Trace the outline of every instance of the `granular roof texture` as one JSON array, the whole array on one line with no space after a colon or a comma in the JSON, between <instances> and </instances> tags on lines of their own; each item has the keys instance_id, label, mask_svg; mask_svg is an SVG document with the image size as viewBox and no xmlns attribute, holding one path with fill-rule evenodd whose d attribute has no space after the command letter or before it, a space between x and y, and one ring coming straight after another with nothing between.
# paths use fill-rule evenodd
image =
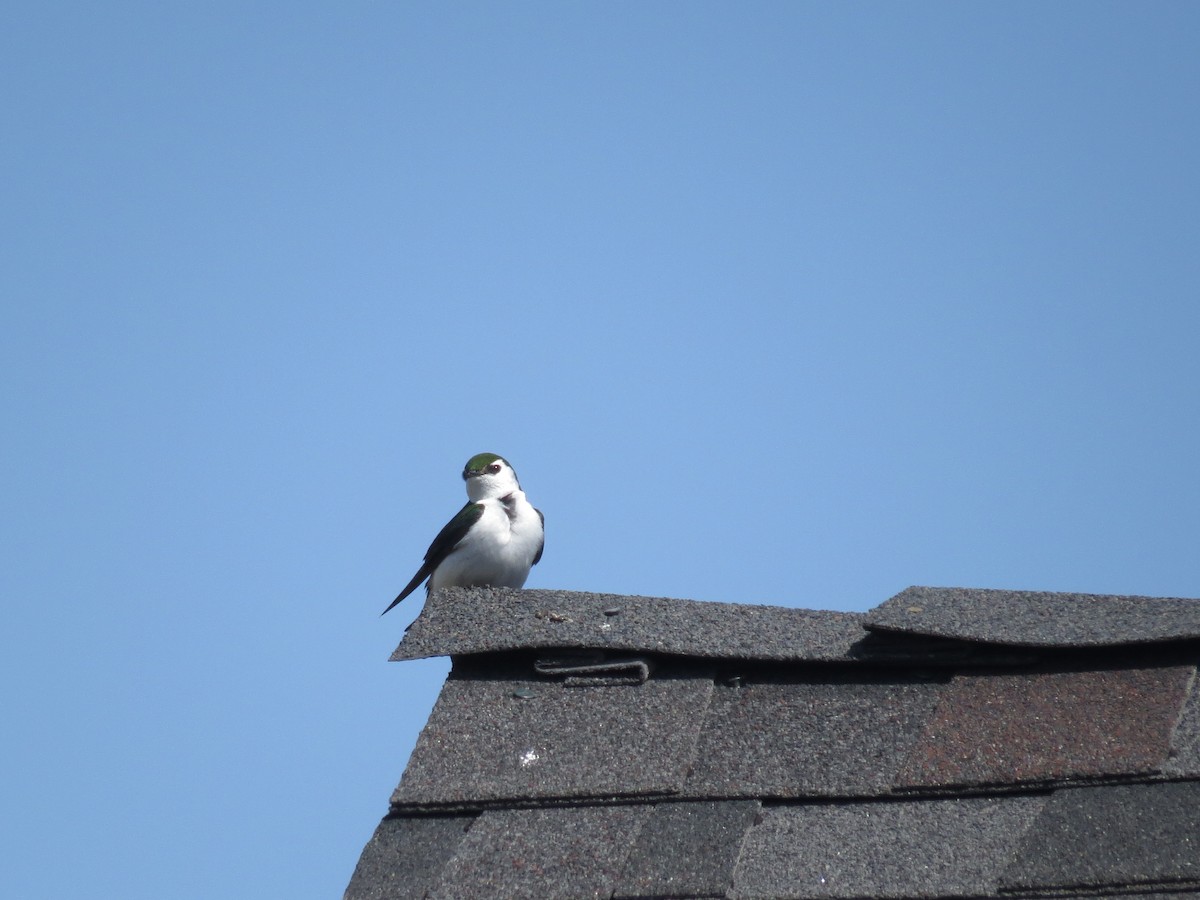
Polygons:
<instances>
[{"instance_id":1,"label":"granular roof texture","mask_svg":"<svg viewBox=\"0 0 1200 900\"><path fill-rule=\"evenodd\" d=\"M520 590L500 588L455 588L434 592L391 658L395 661L433 656L451 656L511 650L576 648L650 652L700 658L729 658L798 661L831 661L845 658L864 635L861 614L671 599L545 590Z\"/></svg>"},{"instance_id":2,"label":"granular roof texture","mask_svg":"<svg viewBox=\"0 0 1200 900\"><path fill-rule=\"evenodd\" d=\"M392 658L450 655L454 667L380 824L363 852L345 895L350 900L401 898L911 898L1147 897L1200 900L1200 600L911 587L865 614L550 591L451 589L434 593Z\"/></svg>"}]
</instances>

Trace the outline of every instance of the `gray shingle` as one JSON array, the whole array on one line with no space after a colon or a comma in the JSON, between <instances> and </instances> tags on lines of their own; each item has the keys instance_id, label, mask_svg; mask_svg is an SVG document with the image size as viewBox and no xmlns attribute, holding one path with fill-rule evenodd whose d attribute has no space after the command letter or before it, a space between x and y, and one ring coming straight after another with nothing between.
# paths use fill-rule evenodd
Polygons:
<instances>
[{"instance_id":1,"label":"gray shingle","mask_svg":"<svg viewBox=\"0 0 1200 900\"><path fill-rule=\"evenodd\" d=\"M617 805L561 808L486 811L476 821L430 891L430 900L494 900L498 898L531 898L545 900L609 897L650 807L638 805Z\"/></svg>"},{"instance_id":2,"label":"gray shingle","mask_svg":"<svg viewBox=\"0 0 1200 900\"><path fill-rule=\"evenodd\" d=\"M655 677L640 685L569 687L559 682L529 677L474 678L451 674L420 737L392 802L399 805L459 804L468 806L486 801L661 795L677 791L695 754L699 730L712 690L712 676L687 678Z\"/></svg>"},{"instance_id":3,"label":"gray shingle","mask_svg":"<svg viewBox=\"0 0 1200 900\"><path fill-rule=\"evenodd\" d=\"M1102 646L1200 638L1200 601L1194 599L1137 597L954 588L910 587L865 615L864 626L873 629L1004 644L1031 646Z\"/></svg>"},{"instance_id":4,"label":"gray shingle","mask_svg":"<svg viewBox=\"0 0 1200 900\"><path fill-rule=\"evenodd\" d=\"M747 801L659 803L643 826L616 889L615 898L658 897L683 898L725 897L731 881L744 836L753 823L760 808L758 801Z\"/></svg>"},{"instance_id":5,"label":"gray shingle","mask_svg":"<svg viewBox=\"0 0 1200 900\"><path fill-rule=\"evenodd\" d=\"M423 897L445 863L454 854L475 816L402 816L385 818L380 824L364 849L344 896L345 900L404 900Z\"/></svg>"},{"instance_id":6,"label":"gray shingle","mask_svg":"<svg viewBox=\"0 0 1200 900\"><path fill-rule=\"evenodd\" d=\"M864 637L859 614L672 599L545 590L517 590L498 588L452 588L434 592L392 656L393 661L445 655L459 655L534 648L583 648L683 655L696 657L804 661L845 660L855 642Z\"/></svg>"},{"instance_id":7,"label":"gray shingle","mask_svg":"<svg viewBox=\"0 0 1200 900\"><path fill-rule=\"evenodd\" d=\"M1190 781L1056 790L1030 829L1002 880L1002 888L1016 891L1162 884L1169 887L1180 882L1200 883L1200 782Z\"/></svg>"},{"instance_id":8,"label":"gray shingle","mask_svg":"<svg viewBox=\"0 0 1200 900\"><path fill-rule=\"evenodd\" d=\"M689 796L740 797L860 796L887 793L909 748L918 737L936 704L943 683L914 679L829 674L812 674L805 680L746 681L736 686L718 685L714 691L693 771L684 789Z\"/></svg>"},{"instance_id":9,"label":"gray shingle","mask_svg":"<svg viewBox=\"0 0 1200 900\"><path fill-rule=\"evenodd\" d=\"M1042 807L1045 797L1006 797L837 805L792 805L764 808L761 823L747 834L733 882L736 895L744 900L802 898L911 898L984 896L996 893L997 880L1016 843Z\"/></svg>"}]
</instances>

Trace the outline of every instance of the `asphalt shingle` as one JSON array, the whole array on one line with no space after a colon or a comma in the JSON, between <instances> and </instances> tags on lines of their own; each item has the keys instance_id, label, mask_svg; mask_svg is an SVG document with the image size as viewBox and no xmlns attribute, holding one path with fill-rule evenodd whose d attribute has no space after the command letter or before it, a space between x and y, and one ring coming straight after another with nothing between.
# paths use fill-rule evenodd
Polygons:
<instances>
[{"instance_id":1,"label":"asphalt shingle","mask_svg":"<svg viewBox=\"0 0 1200 900\"><path fill-rule=\"evenodd\" d=\"M1194 677L1191 682L1189 698L1186 702L1179 722L1172 736L1170 757L1163 767L1163 771L1170 776L1200 778L1200 678Z\"/></svg>"},{"instance_id":2,"label":"asphalt shingle","mask_svg":"<svg viewBox=\"0 0 1200 900\"><path fill-rule=\"evenodd\" d=\"M1019 851L1002 878L1002 887L1012 891L1094 889L1108 886L1200 886L1200 782L1189 781L1056 790L1027 833Z\"/></svg>"},{"instance_id":3,"label":"asphalt shingle","mask_svg":"<svg viewBox=\"0 0 1200 900\"><path fill-rule=\"evenodd\" d=\"M920 740L916 742L896 782L898 787L1013 784L1156 772L1168 758L1171 737L1195 670L1188 666L1106 670L957 675L941 693L939 704Z\"/></svg>"},{"instance_id":4,"label":"asphalt shingle","mask_svg":"<svg viewBox=\"0 0 1200 900\"><path fill-rule=\"evenodd\" d=\"M911 588L868 616L552 591L460 590L435 593L396 657L449 653L455 665L393 798L393 809L368 843L346 894L350 900L416 897L808 898L812 900L942 900L1094 896L1123 900L1154 890L1156 900L1200 900L1200 635L1189 631L1198 601Z\"/></svg>"},{"instance_id":5,"label":"asphalt shingle","mask_svg":"<svg viewBox=\"0 0 1200 900\"><path fill-rule=\"evenodd\" d=\"M694 677L655 677L640 685L572 687L534 676L474 677L460 675L458 666L443 689L391 802L395 805L477 805L488 801L662 795L677 791L694 756L699 732L713 687L711 674Z\"/></svg>"},{"instance_id":6,"label":"asphalt shingle","mask_svg":"<svg viewBox=\"0 0 1200 900\"><path fill-rule=\"evenodd\" d=\"M692 898L725 897L732 878L744 835L753 823L761 805L756 800L716 802L658 803L643 827L628 859L614 896L619 899L649 897Z\"/></svg>"},{"instance_id":7,"label":"asphalt shingle","mask_svg":"<svg viewBox=\"0 0 1200 900\"><path fill-rule=\"evenodd\" d=\"M831 612L674 599L546 590L517 590L494 588L451 588L433 592L392 656L392 661L447 655L454 656L536 648L580 648L658 653L696 657L802 661L845 661L855 642L864 637L861 614Z\"/></svg>"},{"instance_id":8,"label":"asphalt shingle","mask_svg":"<svg viewBox=\"0 0 1200 900\"><path fill-rule=\"evenodd\" d=\"M456 852L475 816L407 816L387 817L380 824L364 849L344 896L344 900L405 900L423 898L444 864Z\"/></svg>"},{"instance_id":9,"label":"asphalt shingle","mask_svg":"<svg viewBox=\"0 0 1200 900\"><path fill-rule=\"evenodd\" d=\"M494 900L498 898L530 898L534 900L573 900L609 897L650 807L641 805L613 805L564 808L486 811L480 815L428 893L430 900Z\"/></svg>"},{"instance_id":10,"label":"asphalt shingle","mask_svg":"<svg viewBox=\"0 0 1200 900\"><path fill-rule=\"evenodd\" d=\"M1200 600L954 588L911 587L866 614L863 624L871 630L893 631L982 642L1030 646L1105 646L1193 639L1200 639Z\"/></svg>"},{"instance_id":11,"label":"asphalt shingle","mask_svg":"<svg viewBox=\"0 0 1200 900\"><path fill-rule=\"evenodd\" d=\"M810 805L786 805L764 808L761 823L748 832L735 873L734 890L742 900L817 900L821 898L910 898L986 896L996 894L998 880L1014 846L1045 803L1045 797L1011 797L915 801L911 802Z\"/></svg>"},{"instance_id":12,"label":"asphalt shingle","mask_svg":"<svg viewBox=\"0 0 1200 900\"><path fill-rule=\"evenodd\" d=\"M810 674L803 681L798 678L719 684L714 690L692 773L684 789L688 795L710 797L860 796L887 793L907 752L935 707L942 682L914 677L890 677L843 673Z\"/></svg>"}]
</instances>

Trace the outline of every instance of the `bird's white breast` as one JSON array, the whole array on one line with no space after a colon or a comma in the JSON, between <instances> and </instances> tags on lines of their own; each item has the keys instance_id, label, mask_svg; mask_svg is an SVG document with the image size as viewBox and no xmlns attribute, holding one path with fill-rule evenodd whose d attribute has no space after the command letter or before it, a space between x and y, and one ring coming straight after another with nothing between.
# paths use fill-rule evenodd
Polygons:
<instances>
[{"instance_id":1,"label":"bird's white breast","mask_svg":"<svg viewBox=\"0 0 1200 900\"><path fill-rule=\"evenodd\" d=\"M484 508L483 513L465 537L437 568L430 579L430 589L451 586L488 585L519 588L524 585L535 557L542 544L543 530L540 517L521 491L514 491L507 503L499 499L488 499L480 501Z\"/></svg>"}]
</instances>

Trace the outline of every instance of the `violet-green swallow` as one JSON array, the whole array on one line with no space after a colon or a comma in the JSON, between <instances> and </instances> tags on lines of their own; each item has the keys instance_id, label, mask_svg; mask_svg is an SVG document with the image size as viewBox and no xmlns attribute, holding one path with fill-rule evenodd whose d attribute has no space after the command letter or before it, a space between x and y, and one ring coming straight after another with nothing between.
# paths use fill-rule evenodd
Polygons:
<instances>
[{"instance_id":1,"label":"violet-green swallow","mask_svg":"<svg viewBox=\"0 0 1200 900\"><path fill-rule=\"evenodd\" d=\"M481 453L469 459L462 473L469 500L436 536L426 553L421 567L384 613L399 603L428 578L427 591L447 586L497 586L518 588L523 587L531 568L541 560L544 544L544 515L529 503L510 464L495 453Z\"/></svg>"}]
</instances>

